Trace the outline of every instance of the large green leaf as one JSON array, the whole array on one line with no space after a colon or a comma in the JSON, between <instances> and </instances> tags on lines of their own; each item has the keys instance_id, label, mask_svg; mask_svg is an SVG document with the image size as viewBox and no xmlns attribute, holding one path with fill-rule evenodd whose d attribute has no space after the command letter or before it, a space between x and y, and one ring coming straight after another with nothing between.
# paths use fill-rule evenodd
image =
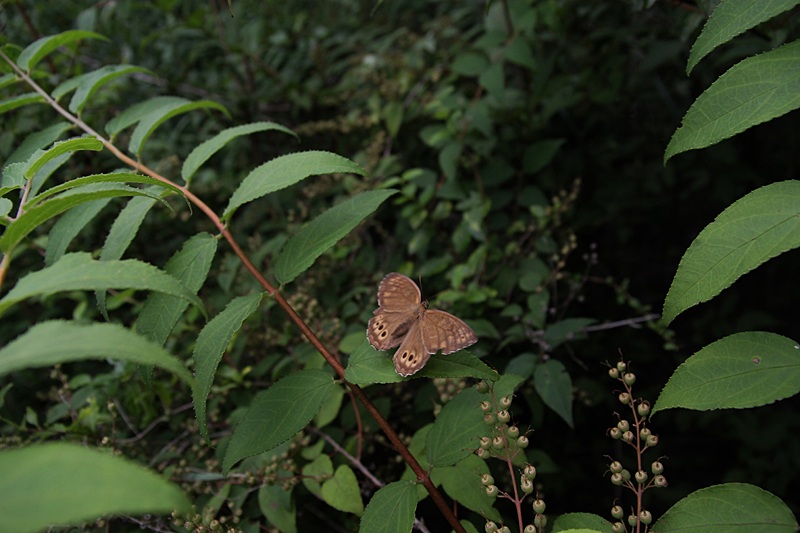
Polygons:
<instances>
[{"instance_id":1,"label":"large green leaf","mask_svg":"<svg viewBox=\"0 0 800 533\"><path fill-rule=\"evenodd\" d=\"M244 458L265 452L288 440L309 424L319 410L334 383L333 379L327 372L320 370L304 370L285 377L255 397L249 409L237 426L227 448L222 467L223 473L227 474L235 463Z\"/></svg>"},{"instance_id":2,"label":"large green leaf","mask_svg":"<svg viewBox=\"0 0 800 533\"><path fill-rule=\"evenodd\" d=\"M786 504L774 495L755 486L741 483L730 483L710 487L697 491L682 499L660 517L652 529L653 533L668 533L678 531L701 531L735 533L795 533L798 528L798 522Z\"/></svg>"},{"instance_id":3,"label":"large green leaf","mask_svg":"<svg viewBox=\"0 0 800 533\"><path fill-rule=\"evenodd\" d=\"M558 516L553 524L552 533L558 533L572 531L582 531L602 533L613 533L612 524L608 519L594 514L586 513L570 513Z\"/></svg>"},{"instance_id":4,"label":"large green leaf","mask_svg":"<svg viewBox=\"0 0 800 533\"><path fill-rule=\"evenodd\" d=\"M130 460L113 455L110 450L88 449L81 445L62 443L51 443L0 451L0 515L3 523L2 530L17 533L34 533L46 530L55 525L75 525L107 515L121 514L138 515L149 513L167 513L176 510L188 513L192 504L179 487L155 473Z\"/></svg>"},{"instance_id":5,"label":"large green leaf","mask_svg":"<svg viewBox=\"0 0 800 533\"><path fill-rule=\"evenodd\" d=\"M727 408L750 408L764 405L796 395L800 390L800 347L795 341L776 334L765 332L743 332L726 337L705 347L684 362L675 372L660 394L652 412L678 407L699 410Z\"/></svg>"},{"instance_id":6,"label":"large green leaf","mask_svg":"<svg viewBox=\"0 0 800 533\"><path fill-rule=\"evenodd\" d=\"M205 309L200 299L176 279L153 266L136 260L106 261L96 261L87 253L72 253L64 256L52 266L29 274L19 280L15 287L0 300L0 315L13 304L34 296L52 294L56 292L75 290L106 290L110 288L124 289L131 288L139 290L154 290L186 299L195 305L205 314Z\"/></svg>"},{"instance_id":7,"label":"large green leaf","mask_svg":"<svg viewBox=\"0 0 800 533\"><path fill-rule=\"evenodd\" d=\"M114 324L83 324L67 321L46 321L38 324L0 350L0 375L27 368L51 366L55 364L88 359L113 359L158 366L176 374L193 387L195 386L194 380L181 361L168 353L163 349L124 327Z\"/></svg>"},{"instance_id":8,"label":"large green leaf","mask_svg":"<svg viewBox=\"0 0 800 533\"><path fill-rule=\"evenodd\" d=\"M376 209L385 200L398 191L389 189L364 192L328 210L306 225L287 243L275 263L275 275L280 283L285 284L290 282L312 265L318 257L347 234Z\"/></svg>"},{"instance_id":9,"label":"large green leaf","mask_svg":"<svg viewBox=\"0 0 800 533\"><path fill-rule=\"evenodd\" d=\"M682 258L665 301L662 319L667 325L681 312L701 302L709 300L731 285L742 275L755 268L767 260L800 245L800 181L786 181L765 186L753 191L730 206L700 233Z\"/></svg>"},{"instance_id":10,"label":"large green leaf","mask_svg":"<svg viewBox=\"0 0 800 533\"><path fill-rule=\"evenodd\" d=\"M481 475L490 473L489 467L484 460L472 453L454 465L434 470L437 482L441 482L442 487L449 497L470 510L483 514L490 520L502 520L499 512L493 508L494 498L489 497L480 481Z\"/></svg>"},{"instance_id":11,"label":"large green leaf","mask_svg":"<svg viewBox=\"0 0 800 533\"><path fill-rule=\"evenodd\" d=\"M127 173L111 173L109 174L99 174L80 177L63 183L46 190L30 200L25 206L29 208L58 193L91 184L106 183L139 183L158 186L182 195L181 190L173 184L147 176L139 174Z\"/></svg>"},{"instance_id":12,"label":"large green leaf","mask_svg":"<svg viewBox=\"0 0 800 533\"><path fill-rule=\"evenodd\" d=\"M471 377L477 379L485 379L495 381L500 377L496 372L467 350L461 350L450 354L436 354L431 357L426 364L416 375L417 377L436 378L456 378Z\"/></svg>"},{"instance_id":13,"label":"large green leaf","mask_svg":"<svg viewBox=\"0 0 800 533\"><path fill-rule=\"evenodd\" d=\"M260 509L269 522L277 528L282 533L297 533L295 502L291 490L284 490L280 484L262 486L258 492L258 501Z\"/></svg>"},{"instance_id":14,"label":"large green leaf","mask_svg":"<svg viewBox=\"0 0 800 533\"><path fill-rule=\"evenodd\" d=\"M28 161L28 166L25 173L26 179L30 179L46 164L53 159L63 154L80 150L101 151L104 146L101 141L93 137L83 137L70 139L60 142L56 142L53 147L45 151L37 152L31 155Z\"/></svg>"},{"instance_id":15,"label":"large green leaf","mask_svg":"<svg viewBox=\"0 0 800 533\"><path fill-rule=\"evenodd\" d=\"M208 233L198 233L185 242L182 248L173 255L164 267L164 271L178 280L195 295L199 291L206 279L216 251L217 240ZM188 305L185 299L158 292L151 292L143 305L134 329L150 341L163 346ZM147 366L140 368L147 384L151 385L152 367Z\"/></svg>"},{"instance_id":16,"label":"large green leaf","mask_svg":"<svg viewBox=\"0 0 800 533\"><path fill-rule=\"evenodd\" d=\"M453 465L468 456L477 446L478 439L489 434L490 429L484 422L484 414L478 406L484 398L473 388L462 391L443 407L426 438L426 457L429 464L436 467Z\"/></svg>"},{"instance_id":17,"label":"large green leaf","mask_svg":"<svg viewBox=\"0 0 800 533\"><path fill-rule=\"evenodd\" d=\"M148 114L141 118L131 137L130 143L128 148L130 152L140 156L143 145L156 128L169 119L178 115L197 109L216 109L222 111L226 116L230 116L226 108L222 105L216 102L209 100L194 102L175 102L162 105Z\"/></svg>"},{"instance_id":18,"label":"large green leaf","mask_svg":"<svg viewBox=\"0 0 800 533\"><path fill-rule=\"evenodd\" d=\"M106 37L91 31L79 30L70 30L58 34L42 37L24 49L20 54L16 62L20 69L27 72L34 68L42 59L61 46L82 39L100 39L106 41L110 40Z\"/></svg>"},{"instance_id":19,"label":"large green leaf","mask_svg":"<svg viewBox=\"0 0 800 533\"><path fill-rule=\"evenodd\" d=\"M65 122L58 122L40 131L32 133L23 140L6 160L3 165L7 166L16 163L27 161L36 150L48 148L66 131L72 128L72 124Z\"/></svg>"},{"instance_id":20,"label":"large green leaf","mask_svg":"<svg viewBox=\"0 0 800 533\"><path fill-rule=\"evenodd\" d=\"M70 243L74 238L109 202L111 198L106 198L82 204L75 207L67 211L56 223L53 227L48 236L45 257L45 265L50 266L56 262L65 252Z\"/></svg>"},{"instance_id":21,"label":"large green leaf","mask_svg":"<svg viewBox=\"0 0 800 533\"><path fill-rule=\"evenodd\" d=\"M298 137L294 132L278 124L270 122L259 122L235 127L233 127L222 131L212 138L202 143L193 150L186 159L182 168L182 177L186 182L188 188L191 178L200 166L229 142L237 137L257 132L271 130L276 130Z\"/></svg>"},{"instance_id":22,"label":"large green leaf","mask_svg":"<svg viewBox=\"0 0 800 533\"><path fill-rule=\"evenodd\" d=\"M572 412L572 384L571 379L562 362L551 359L536 366L534 373L534 384L537 392L545 404L558 414L570 427L574 427Z\"/></svg>"},{"instance_id":23,"label":"large green leaf","mask_svg":"<svg viewBox=\"0 0 800 533\"><path fill-rule=\"evenodd\" d=\"M228 220L239 206L296 183L310 176L335 173L351 173L365 176L368 172L355 163L343 157L332 153L320 151L309 151L281 156L266 163L253 170L242 182L231 198L221 219Z\"/></svg>"},{"instance_id":24,"label":"large green leaf","mask_svg":"<svg viewBox=\"0 0 800 533\"><path fill-rule=\"evenodd\" d=\"M46 103L46 102L43 96L37 93L29 93L5 98L0 101L0 115L23 106L38 103Z\"/></svg>"},{"instance_id":25,"label":"large green leaf","mask_svg":"<svg viewBox=\"0 0 800 533\"><path fill-rule=\"evenodd\" d=\"M132 65L107 65L96 70L69 80L58 87L53 92L52 97L57 98L64 94L73 88L77 89L70 102L69 109L73 113L80 114L84 106L92 95L104 85L121 76L136 72L141 72L155 75L153 72L145 68Z\"/></svg>"},{"instance_id":26,"label":"large green leaf","mask_svg":"<svg viewBox=\"0 0 800 533\"><path fill-rule=\"evenodd\" d=\"M96 183L73 189L27 210L17 219L10 223L0 239L0 251L7 253L15 247L31 232L46 221L74 207L83 203L104 198L132 196L144 196L153 197L160 200L160 198L149 192L127 186L122 184L108 183Z\"/></svg>"},{"instance_id":27,"label":"large green leaf","mask_svg":"<svg viewBox=\"0 0 800 533\"><path fill-rule=\"evenodd\" d=\"M409 533L413 526L417 500L417 484L409 481L398 481L386 485L375 493L366 507L360 523L359 533Z\"/></svg>"},{"instance_id":28,"label":"large green leaf","mask_svg":"<svg viewBox=\"0 0 800 533\"><path fill-rule=\"evenodd\" d=\"M349 466L343 464L337 468L333 477L325 481L322 486L321 493L324 500L331 506L340 511L352 513L358 516L362 515L364 511L364 506L361 497L360 490L356 476Z\"/></svg>"},{"instance_id":29,"label":"large green leaf","mask_svg":"<svg viewBox=\"0 0 800 533\"><path fill-rule=\"evenodd\" d=\"M131 105L118 115L109 121L105 126L105 130L109 135L113 136L120 131L143 119L160 108L166 106L173 106L177 104L188 104L192 102L185 98L170 96L161 96L152 98L148 100Z\"/></svg>"},{"instance_id":30,"label":"large green leaf","mask_svg":"<svg viewBox=\"0 0 800 533\"><path fill-rule=\"evenodd\" d=\"M219 362L223 354L234 335L241 327L245 319L257 309L264 293L255 293L250 295L236 298L227 305L225 309L212 319L201 331L195 344L193 357L195 364L195 376L198 385L194 398L194 404L200 432L206 442L210 444L206 422L206 404Z\"/></svg>"},{"instance_id":31,"label":"large green leaf","mask_svg":"<svg viewBox=\"0 0 800 533\"><path fill-rule=\"evenodd\" d=\"M683 118L682 125L674 134L665 152L664 161L681 152L706 147L733 136L753 126L780 116L800 106L800 40L744 60L730 69L709 87L693 104Z\"/></svg>"},{"instance_id":32,"label":"large green leaf","mask_svg":"<svg viewBox=\"0 0 800 533\"><path fill-rule=\"evenodd\" d=\"M375 383L395 383L404 380L395 370L392 360L385 352L374 349L367 339L365 334L363 341L350 356L345 373L345 379L353 384L363 385Z\"/></svg>"},{"instance_id":33,"label":"large green leaf","mask_svg":"<svg viewBox=\"0 0 800 533\"><path fill-rule=\"evenodd\" d=\"M740 0L727 0L718 3L692 48L687 66L687 74L689 74L699 61L718 46L732 39L736 36L783 12L788 11L798 4L800 0L774 0L766 1Z\"/></svg>"}]
</instances>

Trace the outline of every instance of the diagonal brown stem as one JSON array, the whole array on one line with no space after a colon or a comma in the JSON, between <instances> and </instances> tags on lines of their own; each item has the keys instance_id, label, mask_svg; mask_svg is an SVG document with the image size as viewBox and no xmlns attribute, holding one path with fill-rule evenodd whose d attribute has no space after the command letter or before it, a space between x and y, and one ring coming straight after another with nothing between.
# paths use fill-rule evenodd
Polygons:
<instances>
[{"instance_id":1,"label":"diagonal brown stem","mask_svg":"<svg viewBox=\"0 0 800 533\"><path fill-rule=\"evenodd\" d=\"M455 531L462 533L466 532L425 471L406 447L392 428L359 386L347 381L344 376L344 368L329 351L285 299L281 293L274 287L269 282L250 260L215 212L201 200L186 188L176 184L130 158L77 117L66 111L0 50L0 57L8 62L31 87L44 97L51 107L85 132L95 136L119 159L138 171L159 180L177 187L195 205L208 216L228 242L235 253L261 286L272 296L311 343L334 369L341 379L365 407L430 494L432 499Z\"/></svg>"}]
</instances>

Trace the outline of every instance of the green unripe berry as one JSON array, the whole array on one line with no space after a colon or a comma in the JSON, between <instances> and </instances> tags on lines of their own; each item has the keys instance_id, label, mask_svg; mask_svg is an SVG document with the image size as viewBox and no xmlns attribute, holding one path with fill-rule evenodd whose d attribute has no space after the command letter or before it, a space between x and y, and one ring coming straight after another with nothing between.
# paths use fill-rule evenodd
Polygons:
<instances>
[{"instance_id":1,"label":"green unripe berry","mask_svg":"<svg viewBox=\"0 0 800 533\"><path fill-rule=\"evenodd\" d=\"M656 475L663 473L664 469L663 465L660 461L656 461L652 463L651 468L651 472Z\"/></svg>"},{"instance_id":2,"label":"green unripe berry","mask_svg":"<svg viewBox=\"0 0 800 533\"><path fill-rule=\"evenodd\" d=\"M646 441L647 437L651 435L651 431L647 428L642 428L640 431L639 435L641 439Z\"/></svg>"},{"instance_id":3,"label":"green unripe berry","mask_svg":"<svg viewBox=\"0 0 800 533\"><path fill-rule=\"evenodd\" d=\"M636 379L636 378L635 374L631 373L626 373L623 377L623 381L629 386L631 386L635 383Z\"/></svg>"},{"instance_id":4,"label":"green unripe berry","mask_svg":"<svg viewBox=\"0 0 800 533\"><path fill-rule=\"evenodd\" d=\"M623 469L621 473L623 477L626 481L630 481L631 477L630 473L627 469Z\"/></svg>"},{"instance_id":5,"label":"green unripe berry","mask_svg":"<svg viewBox=\"0 0 800 533\"><path fill-rule=\"evenodd\" d=\"M529 524L527 525L526 525L523 531L525 533L536 533L536 528L533 524Z\"/></svg>"},{"instance_id":6,"label":"green unripe berry","mask_svg":"<svg viewBox=\"0 0 800 533\"><path fill-rule=\"evenodd\" d=\"M637 412L639 416L646 417L650 412L650 406L649 402L645 401L637 405Z\"/></svg>"},{"instance_id":7,"label":"green unripe berry","mask_svg":"<svg viewBox=\"0 0 800 533\"><path fill-rule=\"evenodd\" d=\"M622 533L625 531L624 524L621 522L615 522L612 526L612 531L615 533Z\"/></svg>"},{"instance_id":8,"label":"green unripe berry","mask_svg":"<svg viewBox=\"0 0 800 533\"><path fill-rule=\"evenodd\" d=\"M482 448L478 448L476 451L476 455L481 458L483 459L487 459L491 456L490 452L486 449Z\"/></svg>"},{"instance_id":9,"label":"green unripe berry","mask_svg":"<svg viewBox=\"0 0 800 533\"><path fill-rule=\"evenodd\" d=\"M496 450L500 450L504 449L505 443L502 436L496 436L492 441L492 447Z\"/></svg>"},{"instance_id":10,"label":"green unripe berry","mask_svg":"<svg viewBox=\"0 0 800 533\"><path fill-rule=\"evenodd\" d=\"M626 370L627 366L625 362L621 361L617 363L616 367L619 372L623 372Z\"/></svg>"},{"instance_id":11,"label":"green unripe berry","mask_svg":"<svg viewBox=\"0 0 800 533\"><path fill-rule=\"evenodd\" d=\"M609 466L610 471L613 473L620 473L622 472L624 468L620 462L618 461L613 461Z\"/></svg>"},{"instance_id":12,"label":"green unripe berry","mask_svg":"<svg viewBox=\"0 0 800 533\"><path fill-rule=\"evenodd\" d=\"M520 486L521 486L522 491L528 494L532 493L534 488L532 481L530 479L523 475L521 478Z\"/></svg>"},{"instance_id":13,"label":"green unripe berry","mask_svg":"<svg viewBox=\"0 0 800 533\"><path fill-rule=\"evenodd\" d=\"M529 440L526 435L521 435L517 440L517 447L523 449L527 448L529 444Z\"/></svg>"},{"instance_id":14,"label":"green unripe berry","mask_svg":"<svg viewBox=\"0 0 800 533\"><path fill-rule=\"evenodd\" d=\"M519 428L516 426L510 426L507 431L509 438L514 439L518 438L519 436Z\"/></svg>"},{"instance_id":15,"label":"green unripe berry","mask_svg":"<svg viewBox=\"0 0 800 533\"><path fill-rule=\"evenodd\" d=\"M618 440L622 437L622 433L618 428L614 427L609 430L609 434L613 439Z\"/></svg>"},{"instance_id":16,"label":"green unripe berry","mask_svg":"<svg viewBox=\"0 0 800 533\"><path fill-rule=\"evenodd\" d=\"M536 475L536 468L530 464L526 464L525 469L524 467L523 473L527 478L531 480L535 479Z\"/></svg>"},{"instance_id":17,"label":"green unripe berry","mask_svg":"<svg viewBox=\"0 0 800 533\"><path fill-rule=\"evenodd\" d=\"M639 484L643 484L647 481L648 477L648 475L645 471L641 470L640 470L635 473L635 479Z\"/></svg>"},{"instance_id":18,"label":"green unripe berry","mask_svg":"<svg viewBox=\"0 0 800 533\"><path fill-rule=\"evenodd\" d=\"M485 394L489 392L490 388L489 384L485 381L481 381L476 385L477 392L481 394Z\"/></svg>"},{"instance_id":19,"label":"green unripe berry","mask_svg":"<svg viewBox=\"0 0 800 533\"><path fill-rule=\"evenodd\" d=\"M546 506L545 502L543 500L536 498L538 499L534 500L532 504L534 512L539 515L543 514L545 510Z\"/></svg>"},{"instance_id":20,"label":"green unripe berry","mask_svg":"<svg viewBox=\"0 0 800 533\"><path fill-rule=\"evenodd\" d=\"M648 447L653 447L657 445L658 443L658 437L655 435L650 434L652 435L647 436L646 443Z\"/></svg>"},{"instance_id":21,"label":"green unripe berry","mask_svg":"<svg viewBox=\"0 0 800 533\"><path fill-rule=\"evenodd\" d=\"M509 396L502 397L499 402L500 406L504 408L505 409L509 408L512 404L513 399L512 395L507 395Z\"/></svg>"},{"instance_id":22,"label":"green unripe berry","mask_svg":"<svg viewBox=\"0 0 800 533\"><path fill-rule=\"evenodd\" d=\"M615 486L620 486L624 484L624 479L621 473L616 473L612 474L611 479L612 484L617 485Z\"/></svg>"},{"instance_id":23,"label":"green unripe berry","mask_svg":"<svg viewBox=\"0 0 800 533\"><path fill-rule=\"evenodd\" d=\"M537 528L541 528L545 527L547 523L547 519L545 515L536 515L534 519L534 524Z\"/></svg>"},{"instance_id":24,"label":"green unripe berry","mask_svg":"<svg viewBox=\"0 0 800 533\"><path fill-rule=\"evenodd\" d=\"M632 442L634 439L634 435L632 431L625 431L622 436L622 440L626 441L627 442Z\"/></svg>"},{"instance_id":25,"label":"green unripe berry","mask_svg":"<svg viewBox=\"0 0 800 533\"><path fill-rule=\"evenodd\" d=\"M484 449L488 449L490 447L491 443L491 439L488 437L482 437L480 440L480 447Z\"/></svg>"},{"instance_id":26,"label":"green unripe berry","mask_svg":"<svg viewBox=\"0 0 800 533\"><path fill-rule=\"evenodd\" d=\"M624 511L621 506L617 505L611 509L611 514L614 518L619 520L620 519L624 517Z\"/></svg>"},{"instance_id":27,"label":"green unripe berry","mask_svg":"<svg viewBox=\"0 0 800 533\"><path fill-rule=\"evenodd\" d=\"M481 483L484 487L485 486L493 485L495 480L494 479L490 474L483 474L481 477Z\"/></svg>"},{"instance_id":28,"label":"green unripe berry","mask_svg":"<svg viewBox=\"0 0 800 533\"><path fill-rule=\"evenodd\" d=\"M624 392L620 394L618 398L620 402L624 405L628 405L629 404L631 400L630 395L626 392Z\"/></svg>"},{"instance_id":29,"label":"green unripe berry","mask_svg":"<svg viewBox=\"0 0 800 533\"><path fill-rule=\"evenodd\" d=\"M654 485L657 487L661 488L665 488L669 485L664 475L659 475L655 477L654 481Z\"/></svg>"},{"instance_id":30,"label":"green unripe berry","mask_svg":"<svg viewBox=\"0 0 800 533\"><path fill-rule=\"evenodd\" d=\"M611 368L610 370L609 368L608 375L613 379L618 379L619 377L620 372L615 368Z\"/></svg>"},{"instance_id":31,"label":"green unripe berry","mask_svg":"<svg viewBox=\"0 0 800 533\"><path fill-rule=\"evenodd\" d=\"M496 417L494 413L486 413L484 417L484 423L489 426L493 426L496 422L497 421Z\"/></svg>"},{"instance_id":32,"label":"green unripe berry","mask_svg":"<svg viewBox=\"0 0 800 533\"><path fill-rule=\"evenodd\" d=\"M494 533L497 531L498 527L496 523L492 521L488 521L485 525L485 532L488 533Z\"/></svg>"},{"instance_id":33,"label":"green unripe berry","mask_svg":"<svg viewBox=\"0 0 800 533\"><path fill-rule=\"evenodd\" d=\"M638 520L636 515L634 514L635 515L630 515L626 518L628 523L631 527L635 527L637 524Z\"/></svg>"},{"instance_id":34,"label":"green unripe berry","mask_svg":"<svg viewBox=\"0 0 800 533\"><path fill-rule=\"evenodd\" d=\"M498 421L504 424L509 422L510 420L510 414L506 409L502 410L497 413L497 417Z\"/></svg>"},{"instance_id":35,"label":"green unripe berry","mask_svg":"<svg viewBox=\"0 0 800 533\"><path fill-rule=\"evenodd\" d=\"M643 524L648 525L652 522L652 515L649 511L645 510L642 510L639 514L639 518L640 520Z\"/></svg>"},{"instance_id":36,"label":"green unripe berry","mask_svg":"<svg viewBox=\"0 0 800 533\"><path fill-rule=\"evenodd\" d=\"M624 432L629 430L630 426L628 421L623 419L618 422L617 426L620 430Z\"/></svg>"},{"instance_id":37,"label":"green unripe berry","mask_svg":"<svg viewBox=\"0 0 800 533\"><path fill-rule=\"evenodd\" d=\"M487 496L491 498L495 498L499 495L499 490L497 486L493 485L490 485L485 487L485 491Z\"/></svg>"},{"instance_id":38,"label":"green unripe berry","mask_svg":"<svg viewBox=\"0 0 800 533\"><path fill-rule=\"evenodd\" d=\"M481 410L485 413L493 412L492 411L493 409L491 403L488 401L484 401L480 403Z\"/></svg>"},{"instance_id":39,"label":"green unripe berry","mask_svg":"<svg viewBox=\"0 0 800 533\"><path fill-rule=\"evenodd\" d=\"M510 528L509 530L508 526L504 526L498 530L498 533L511 533Z\"/></svg>"}]
</instances>

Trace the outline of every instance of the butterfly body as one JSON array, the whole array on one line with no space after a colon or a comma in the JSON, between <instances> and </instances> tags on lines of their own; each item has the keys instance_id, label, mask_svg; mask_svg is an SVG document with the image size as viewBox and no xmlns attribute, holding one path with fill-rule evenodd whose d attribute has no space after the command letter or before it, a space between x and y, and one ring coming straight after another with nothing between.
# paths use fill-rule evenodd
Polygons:
<instances>
[{"instance_id":1,"label":"butterfly body","mask_svg":"<svg viewBox=\"0 0 800 533\"><path fill-rule=\"evenodd\" d=\"M431 355L441 350L443 354L449 354L474 344L477 340L475 333L466 323L454 316L443 311L428 309L428 302L422 300L420 290L411 279L398 273L390 273L381 282L378 292L379 307L374 313L374 317L370 319L367 331L368 340L375 349L386 350L399 345L393 359L397 373L405 377L413 374L423 367Z\"/></svg>"}]
</instances>

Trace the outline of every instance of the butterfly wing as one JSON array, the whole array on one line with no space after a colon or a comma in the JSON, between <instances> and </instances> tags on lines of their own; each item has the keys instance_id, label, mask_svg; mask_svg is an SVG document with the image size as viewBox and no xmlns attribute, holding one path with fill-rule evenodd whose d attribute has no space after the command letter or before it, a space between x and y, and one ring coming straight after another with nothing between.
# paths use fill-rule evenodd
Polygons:
<instances>
[{"instance_id":1,"label":"butterfly wing","mask_svg":"<svg viewBox=\"0 0 800 533\"><path fill-rule=\"evenodd\" d=\"M439 349L444 354L452 353L472 345L478 340L476 334L465 322L451 314L440 310L428 310L423 313L420 323L421 336L425 350L430 353L436 353Z\"/></svg>"},{"instance_id":2,"label":"butterfly wing","mask_svg":"<svg viewBox=\"0 0 800 533\"><path fill-rule=\"evenodd\" d=\"M395 353L393 359L397 373L404 377L410 376L420 370L425 365L431 354L425 348L422 337L422 330L420 321L418 320L413 323L404 339Z\"/></svg>"},{"instance_id":3,"label":"butterfly wing","mask_svg":"<svg viewBox=\"0 0 800 533\"><path fill-rule=\"evenodd\" d=\"M380 307L374 312L374 316L369 322L367 333L368 340L375 349L382 350L387 350L400 344L414 322L418 319L423 308L421 301L421 294L415 283L409 278L398 273L390 273L381 282L378 292L378 300Z\"/></svg>"}]
</instances>

